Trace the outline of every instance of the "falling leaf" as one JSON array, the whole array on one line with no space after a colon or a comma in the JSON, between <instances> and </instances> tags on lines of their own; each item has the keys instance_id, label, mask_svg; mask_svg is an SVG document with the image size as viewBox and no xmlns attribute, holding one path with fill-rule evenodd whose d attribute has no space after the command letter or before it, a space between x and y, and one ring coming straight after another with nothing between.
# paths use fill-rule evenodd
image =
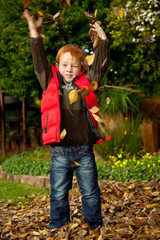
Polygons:
<instances>
[{"instance_id":1,"label":"falling leaf","mask_svg":"<svg viewBox=\"0 0 160 240\"><path fill-rule=\"evenodd\" d=\"M93 113L92 114L94 118L97 122L102 123L105 121L97 115Z\"/></svg>"},{"instance_id":2,"label":"falling leaf","mask_svg":"<svg viewBox=\"0 0 160 240\"><path fill-rule=\"evenodd\" d=\"M119 12L120 19L121 17L122 19L124 12L123 8L122 7Z\"/></svg>"},{"instance_id":3,"label":"falling leaf","mask_svg":"<svg viewBox=\"0 0 160 240\"><path fill-rule=\"evenodd\" d=\"M114 122L112 118L109 122L108 127L110 131L114 132L116 130L117 126L115 122Z\"/></svg>"},{"instance_id":4,"label":"falling leaf","mask_svg":"<svg viewBox=\"0 0 160 240\"><path fill-rule=\"evenodd\" d=\"M30 6L32 5L32 0L24 0L23 3L24 9L26 9Z\"/></svg>"},{"instance_id":5,"label":"falling leaf","mask_svg":"<svg viewBox=\"0 0 160 240\"><path fill-rule=\"evenodd\" d=\"M62 129L64 130L60 133L60 138L61 140L64 139L67 133L66 129Z\"/></svg>"},{"instance_id":6,"label":"falling leaf","mask_svg":"<svg viewBox=\"0 0 160 240\"><path fill-rule=\"evenodd\" d=\"M113 8L113 10L116 16L120 19L124 16L123 15L124 11L123 8L115 8L117 7Z\"/></svg>"},{"instance_id":7,"label":"falling leaf","mask_svg":"<svg viewBox=\"0 0 160 240\"><path fill-rule=\"evenodd\" d=\"M88 96L90 94L89 90L85 89L87 88L81 88L83 89L79 89L78 92L83 96Z\"/></svg>"},{"instance_id":8,"label":"falling leaf","mask_svg":"<svg viewBox=\"0 0 160 240\"><path fill-rule=\"evenodd\" d=\"M108 105L111 101L109 97L107 97L106 100L106 101Z\"/></svg>"},{"instance_id":9,"label":"falling leaf","mask_svg":"<svg viewBox=\"0 0 160 240\"><path fill-rule=\"evenodd\" d=\"M70 104L71 104L77 101L78 99L78 91L76 89L72 90L69 94L69 98Z\"/></svg>"},{"instance_id":10,"label":"falling leaf","mask_svg":"<svg viewBox=\"0 0 160 240\"><path fill-rule=\"evenodd\" d=\"M90 20L95 20L95 17L94 17L88 13L89 12L84 11L85 16Z\"/></svg>"},{"instance_id":11,"label":"falling leaf","mask_svg":"<svg viewBox=\"0 0 160 240\"><path fill-rule=\"evenodd\" d=\"M97 90L98 86L98 82L94 81L93 80L90 84L90 89L93 91Z\"/></svg>"},{"instance_id":12,"label":"falling leaf","mask_svg":"<svg viewBox=\"0 0 160 240\"><path fill-rule=\"evenodd\" d=\"M97 8L94 13L95 19L97 15Z\"/></svg>"},{"instance_id":13,"label":"falling leaf","mask_svg":"<svg viewBox=\"0 0 160 240\"><path fill-rule=\"evenodd\" d=\"M97 113L99 110L100 109L96 106L95 106L90 109L88 110L92 113Z\"/></svg>"},{"instance_id":14,"label":"falling leaf","mask_svg":"<svg viewBox=\"0 0 160 240\"><path fill-rule=\"evenodd\" d=\"M105 58L101 66L103 68L106 62L107 62L107 58Z\"/></svg>"},{"instance_id":15,"label":"falling leaf","mask_svg":"<svg viewBox=\"0 0 160 240\"><path fill-rule=\"evenodd\" d=\"M95 52L94 54L86 56L86 60L87 60L89 66L93 64L95 56Z\"/></svg>"},{"instance_id":16,"label":"falling leaf","mask_svg":"<svg viewBox=\"0 0 160 240\"><path fill-rule=\"evenodd\" d=\"M70 0L60 0L60 5L62 9L65 5L67 8L69 8L71 4L70 5Z\"/></svg>"},{"instance_id":17,"label":"falling leaf","mask_svg":"<svg viewBox=\"0 0 160 240\"><path fill-rule=\"evenodd\" d=\"M78 162L73 160L73 163L78 166L82 166L82 165L78 163Z\"/></svg>"}]
</instances>

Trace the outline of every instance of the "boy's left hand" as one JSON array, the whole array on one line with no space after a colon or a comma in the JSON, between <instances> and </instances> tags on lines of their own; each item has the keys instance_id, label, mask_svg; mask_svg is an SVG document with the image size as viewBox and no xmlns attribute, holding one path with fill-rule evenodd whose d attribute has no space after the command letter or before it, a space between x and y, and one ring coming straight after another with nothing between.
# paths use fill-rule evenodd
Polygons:
<instances>
[{"instance_id":1,"label":"boy's left hand","mask_svg":"<svg viewBox=\"0 0 160 240\"><path fill-rule=\"evenodd\" d=\"M105 32L103 30L97 22L92 23L94 24L90 24L91 28L90 30L95 31L93 32L97 32L98 36L103 40L107 39Z\"/></svg>"}]
</instances>

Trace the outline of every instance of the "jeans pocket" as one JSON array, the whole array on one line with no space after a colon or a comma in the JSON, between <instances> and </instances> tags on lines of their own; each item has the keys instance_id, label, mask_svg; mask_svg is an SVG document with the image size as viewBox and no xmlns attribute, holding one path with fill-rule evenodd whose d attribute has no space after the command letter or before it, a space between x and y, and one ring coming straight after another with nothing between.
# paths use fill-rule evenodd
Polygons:
<instances>
[{"instance_id":1,"label":"jeans pocket","mask_svg":"<svg viewBox=\"0 0 160 240\"><path fill-rule=\"evenodd\" d=\"M80 154L85 155L83 156L88 156L93 154L93 148L89 146L82 145L80 150Z\"/></svg>"},{"instance_id":2,"label":"jeans pocket","mask_svg":"<svg viewBox=\"0 0 160 240\"><path fill-rule=\"evenodd\" d=\"M53 148L52 151L52 156L56 157L64 154L64 150L61 146L57 146Z\"/></svg>"}]
</instances>

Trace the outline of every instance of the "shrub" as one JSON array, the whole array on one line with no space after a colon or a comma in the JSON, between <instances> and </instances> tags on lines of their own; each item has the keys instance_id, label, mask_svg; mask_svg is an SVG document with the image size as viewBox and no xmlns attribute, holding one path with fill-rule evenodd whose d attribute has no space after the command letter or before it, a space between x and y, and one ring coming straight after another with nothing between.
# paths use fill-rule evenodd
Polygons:
<instances>
[{"instance_id":1,"label":"shrub","mask_svg":"<svg viewBox=\"0 0 160 240\"><path fill-rule=\"evenodd\" d=\"M15 155L7 159L2 165L2 169L7 172L12 174L16 174L40 176L48 176L50 172L50 157L51 153L50 152L50 148L38 148L33 152L25 152L18 155Z\"/></svg>"},{"instance_id":2,"label":"shrub","mask_svg":"<svg viewBox=\"0 0 160 240\"><path fill-rule=\"evenodd\" d=\"M139 158L133 157L131 158L127 156L122 152L115 156L117 157L111 156L109 157L110 161L97 162L97 166L100 180L101 179L107 179L108 181L112 180L116 180L124 182L129 181L133 179L138 181L139 182L144 181L142 180L147 180L149 181L155 179L160 180L160 173L159 175L160 169L160 156L152 156L148 153L144 154L143 158Z\"/></svg>"}]
</instances>

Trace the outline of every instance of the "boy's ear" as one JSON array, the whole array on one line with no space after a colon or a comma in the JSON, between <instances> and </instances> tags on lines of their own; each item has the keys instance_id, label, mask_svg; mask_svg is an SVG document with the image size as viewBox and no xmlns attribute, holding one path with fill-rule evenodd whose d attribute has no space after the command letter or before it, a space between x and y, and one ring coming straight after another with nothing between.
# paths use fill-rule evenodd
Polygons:
<instances>
[{"instance_id":1,"label":"boy's ear","mask_svg":"<svg viewBox=\"0 0 160 240\"><path fill-rule=\"evenodd\" d=\"M55 66L56 66L57 69L59 66L57 62Z\"/></svg>"}]
</instances>

